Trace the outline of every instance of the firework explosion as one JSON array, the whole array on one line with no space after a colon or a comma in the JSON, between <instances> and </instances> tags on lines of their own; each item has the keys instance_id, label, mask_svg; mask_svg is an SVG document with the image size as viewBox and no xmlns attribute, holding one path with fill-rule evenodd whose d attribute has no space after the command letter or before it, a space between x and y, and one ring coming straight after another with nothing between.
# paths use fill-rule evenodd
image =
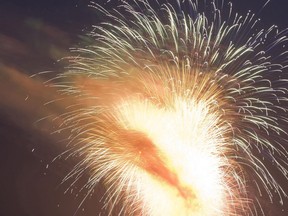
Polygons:
<instances>
[{"instance_id":1,"label":"firework explosion","mask_svg":"<svg viewBox=\"0 0 288 216\"><path fill-rule=\"evenodd\" d=\"M259 21L251 13L241 16L234 12L229 2L217 3L213 0L202 4L196 0L160 4L137 0L120 3L119 8L109 11L94 2L91 6L105 17L105 22L95 27L89 36L95 40L92 45L74 50L78 57L69 57L70 65L66 71L58 76L55 85L65 95L74 101L59 118L62 123L59 131L69 131L69 155L83 158L64 180L72 179L76 181L86 174L90 176L85 186L90 194L98 183L102 183L106 189L104 200L109 215L115 214L134 215L181 215L206 216L257 215L258 197L267 196L272 202L275 196L281 200L286 194L271 172L271 165L282 175L284 180L287 176L287 152L282 145L286 143L287 101L286 77L287 55L285 51L286 33L278 31L277 27L273 26L267 29L260 29Z\"/></svg>"}]
</instances>

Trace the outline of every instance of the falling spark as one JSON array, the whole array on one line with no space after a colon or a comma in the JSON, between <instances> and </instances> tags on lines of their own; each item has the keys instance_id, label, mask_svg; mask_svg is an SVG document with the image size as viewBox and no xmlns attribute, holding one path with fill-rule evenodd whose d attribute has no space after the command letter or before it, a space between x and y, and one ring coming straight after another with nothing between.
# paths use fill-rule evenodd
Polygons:
<instances>
[{"instance_id":1,"label":"falling spark","mask_svg":"<svg viewBox=\"0 0 288 216\"><path fill-rule=\"evenodd\" d=\"M64 180L72 179L75 183L85 174L89 173L89 178L85 186L88 190L88 196L100 181L106 189L104 208L108 209L108 214L168 216L180 215L207 216L257 215L257 208L261 207L259 197L267 195L272 202L277 197L282 201L286 193L271 171L271 164L287 181L287 153L284 145L287 139L287 87L287 53L285 46L287 39L286 32L278 30L276 26L265 29L260 29L259 19L249 12L244 16L235 13L231 3L211 0L203 4L195 0L177 1L173 3L151 3L145 0L122 1L118 7L110 12L97 3L90 5L105 17L105 22L95 27L89 36L94 39L92 44L84 48L76 48L77 57L69 57L70 65L64 73L60 74L54 86L74 101L59 118L63 121L58 131L69 130L69 155L83 158Z\"/></svg>"}]
</instances>

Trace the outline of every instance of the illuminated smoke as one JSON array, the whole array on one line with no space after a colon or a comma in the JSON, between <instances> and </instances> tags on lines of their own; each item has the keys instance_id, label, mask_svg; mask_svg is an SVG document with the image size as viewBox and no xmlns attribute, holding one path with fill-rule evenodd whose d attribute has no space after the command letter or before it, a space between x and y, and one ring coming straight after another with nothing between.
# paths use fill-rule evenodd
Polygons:
<instances>
[{"instance_id":1,"label":"illuminated smoke","mask_svg":"<svg viewBox=\"0 0 288 216\"><path fill-rule=\"evenodd\" d=\"M109 214L114 214L115 205L123 215L181 215L206 216L256 215L260 194L266 194L272 201L276 195L281 201L286 195L281 186L270 172L271 165L287 178L287 153L284 146L287 138L286 127L287 96L286 81L287 54L285 48L287 38L285 32L281 32L274 26L263 30L252 12L242 16L233 11L231 3L225 2L217 4L216 1L208 1L206 7L195 0L187 0L182 3L151 4L147 1L135 1L121 2L119 7L109 11L95 3L91 5L105 18L105 22L95 27L90 36L94 41L90 46L76 49L77 57L69 57L70 65L65 73L59 75L56 86L66 95L74 98L74 102L61 117L64 121L60 130L67 130L71 133L69 154L84 157L67 177L76 181L87 172L90 177L85 186L90 192L101 181L107 190L104 200Z\"/></svg>"}]
</instances>

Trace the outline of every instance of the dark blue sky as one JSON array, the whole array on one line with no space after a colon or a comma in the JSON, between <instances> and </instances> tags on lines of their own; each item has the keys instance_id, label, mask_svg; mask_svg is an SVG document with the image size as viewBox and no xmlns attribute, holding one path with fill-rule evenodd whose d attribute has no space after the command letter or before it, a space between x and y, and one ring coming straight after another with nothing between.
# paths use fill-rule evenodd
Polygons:
<instances>
[{"instance_id":1,"label":"dark blue sky","mask_svg":"<svg viewBox=\"0 0 288 216\"><path fill-rule=\"evenodd\" d=\"M92 12L87 9L87 5L89 4L89 0L41 0L43 1L35 0L0 0L0 10L4 8L8 9L11 15L18 13L28 16L32 16L44 19L56 24L65 24L74 22L78 23L82 22L84 26L87 25L87 21L93 21ZM267 25L276 24L284 28L284 27L288 25L287 13L288 9L288 0L272 0L267 4L265 8L261 9L263 5L268 1L266 0L232 0L235 10L243 13L250 9L260 17L262 18L264 23L267 23ZM113 5L118 0L111 0L108 5ZM105 2L108 0L95 0L95 2Z\"/></svg>"}]
</instances>

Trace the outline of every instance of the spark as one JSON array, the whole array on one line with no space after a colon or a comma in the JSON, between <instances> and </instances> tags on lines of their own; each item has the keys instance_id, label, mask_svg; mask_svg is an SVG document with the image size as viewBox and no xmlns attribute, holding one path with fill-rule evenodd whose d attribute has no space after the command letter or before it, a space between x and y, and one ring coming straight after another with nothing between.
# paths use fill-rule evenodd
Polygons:
<instances>
[{"instance_id":1,"label":"spark","mask_svg":"<svg viewBox=\"0 0 288 216\"><path fill-rule=\"evenodd\" d=\"M267 29L259 29L259 20L250 12L243 16L234 12L231 3L224 1L218 4L212 0L206 3L206 9L196 0L176 1L176 3L152 4L145 0L123 1L116 10L108 11L95 2L91 6L104 15L106 21L99 25L89 34L94 40L90 46L74 50L79 56L70 58L70 67L58 77L59 81L54 85L65 95L75 97L75 103L60 117L64 120L60 130L69 130L70 156L83 156L83 158L64 180L75 178L75 182L88 172L90 177L85 185L90 193L96 185L102 181L107 191L105 201L109 216L115 213L113 209L120 204L121 208L117 214L134 215L180 215L207 216L257 215L256 209L258 204L257 196L267 194L272 202L276 196L281 200L287 195L281 185L269 170L267 163L273 164L287 181L287 153L284 145L287 139L286 123L287 101L286 77L287 57L285 46L287 39L285 30L281 32L274 26ZM253 184L259 189L255 192L251 190Z\"/></svg>"}]
</instances>

